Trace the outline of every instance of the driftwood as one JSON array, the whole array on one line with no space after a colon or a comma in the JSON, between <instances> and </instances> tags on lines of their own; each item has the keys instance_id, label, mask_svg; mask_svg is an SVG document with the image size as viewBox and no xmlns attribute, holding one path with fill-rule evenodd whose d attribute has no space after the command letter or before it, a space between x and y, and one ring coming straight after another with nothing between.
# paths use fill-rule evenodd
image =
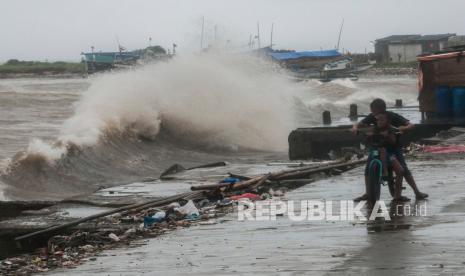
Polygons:
<instances>
[{"instance_id":1,"label":"driftwood","mask_svg":"<svg viewBox=\"0 0 465 276\"><path fill-rule=\"evenodd\" d=\"M260 181L263 177L264 176L259 176L257 177L251 178L240 182L232 183L227 183L209 184L205 185L193 186L191 188L192 191L209 190L214 190L226 187L230 190L234 190L243 189L243 187L246 187L256 183L256 182Z\"/></svg>"},{"instance_id":2,"label":"driftwood","mask_svg":"<svg viewBox=\"0 0 465 276\"><path fill-rule=\"evenodd\" d=\"M308 175L317 173L322 172L329 172L340 173L342 172L341 168L353 167L354 166L366 162L366 158L362 160L352 161L343 163L340 161L335 162L321 166L316 166L277 172L251 178L243 181L232 184L233 183L222 183L205 185L193 186L192 185L191 190L195 191L206 190L213 190L220 189L226 187L230 190L239 190L262 185L269 180L274 181L297 179L301 179L308 178Z\"/></svg>"},{"instance_id":3,"label":"driftwood","mask_svg":"<svg viewBox=\"0 0 465 276\"><path fill-rule=\"evenodd\" d=\"M262 185L269 177L269 175L265 175L263 176L257 177L246 181L242 181L234 184L231 188L231 190L238 190L250 188L256 186Z\"/></svg>"},{"instance_id":4,"label":"driftwood","mask_svg":"<svg viewBox=\"0 0 465 276\"><path fill-rule=\"evenodd\" d=\"M225 166L228 164L224 161L220 161L220 162L209 163L207 164L191 167L186 170L190 170L202 168L207 168L218 167Z\"/></svg>"},{"instance_id":5,"label":"driftwood","mask_svg":"<svg viewBox=\"0 0 465 276\"><path fill-rule=\"evenodd\" d=\"M190 170L202 168L210 168L215 167L226 166L227 164L224 160L219 162L210 163L192 167L186 169L186 168L179 164L175 164L170 167L160 174L160 179L165 180L170 180L174 178L173 174L179 173L188 170Z\"/></svg>"},{"instance_id":6,"label":"driftwood","mask_svg":"<svg viewBox=\"0 0 465 276\"><path fill-rule=\"evenodd\" d=\"M366 163L366 159L360 159L362 160L351 161L349 162L332 165L319 167L320 168L316 168L305 170L294 172L278 174L279 175L273 175L269 178L272 180L280 180L302 178L306 178L306 176L317 173L324 172L330 172L335 169L338 170L345 167L353 167L360 164L365 163Z\"/></svg>"},{"instance_id":7,"label":"driftwood","mask_svg":"<svg viewBox=\"0 0 465 276\"><path fill-rule=\"evenodd\" d=\"M183 165L177 164L175 164L171 166L163 172L161 173L160 178L160 179L164 179L167 178L168 175L170 175L185 171L187 169L182 166Z\"/></svg>"},{"instance_id":8,"label":"driftwood","mask_svg":"<svg viewBox=\"0 0 465 276\"><path fill-rule=\"evenodd\" d=\"M197 199L200 197L198 196L203 196L203 192L187 192L189 193L184 193L180 195L177 195L170 197L157 201L147 202L146 204L125 210L122 212L122 216L132 212L137 212L148 208L157 207L170 204L171 203L178 200L183 199L187 200L192 199ZM173 201L173 197L175 198Z\"/></svg>"},{"instance_id":9,"label":"driftwood","mask_svg":"<svg viewBox=\"0 0 465 276\"><path fill-rule=\"evenodd\" d=\"M162 199L150 200L146 202L142 203L133 204L128 206L125 206L104 212L79 219L72 222L50 227L45 229L24 235L15 238L15 241L19 241L30 238L45 234L51 234L56 232L62 230L75 226L84 222L92 220L114 214L120 212L130 210L139 210L151 207L162 206L184 198L193 196L194 192L185 193L168 197Z\"/></svg>"},{"instance_id":10,"label":"driftwood","mask_svg":"<svg viewBox=\"0 0 465 276\"><path fill-rule=\"evenodd\" d=\"M250 177L245 176L232 173L228 173L229 176L233 178L236 178L242 180L249 180L252 178Z\"/></svg>"},{"instance_id":11,"label":"driftwood","mask_svg":"<svg viewBox=\"0 0 465 276\"><path fill-rule=\"evenodd\" d=\"M245 179L247 177L242 177L244 180L233 184L229 183L222 183L210 185L196 186L192 186L191 190L199 190L197 191L184 193L160 199L156 199L121 207L104 212L79 219L72 222L50 227L45 229L24 235L15 238L16 241L19 241L32 238L41 235L48 235L80 224L84 222L111 215L120 212L126 214L130 212L134 212L153 207L163 206L182 199L199 199L205 197L204 192L206 190L217 190L221 188L228 187L228 191L241 190L255 188L262 185L267 182L272 181L279 181L293 179L300 179L305 178L312 174L323 172L329 172L334 171L339 172L343 169L351 168L363 163L366 162L366 159L342 163L339 162L317 167L313 166L313 167L302 168L286 171L272 173L255 177L249 179Z\"/></svg>"},{"instance_id":12,"label":"driftwood","mask_svg":"<svg viewBox=\"0 0 465 276\"><path fill-rule=\"evenodd\" d=\"M278 178L282 175L290 173L305 171L313 169L325 167L339 164L344 163L348 161L347 159L343 158L344 159L339 159L334 161L323 164L319 164L308 166L300 167L296 169L289 170L285 170L278 172L272 173L272 174L271 178L274 179Z\"/></svg>"}]
</instances>

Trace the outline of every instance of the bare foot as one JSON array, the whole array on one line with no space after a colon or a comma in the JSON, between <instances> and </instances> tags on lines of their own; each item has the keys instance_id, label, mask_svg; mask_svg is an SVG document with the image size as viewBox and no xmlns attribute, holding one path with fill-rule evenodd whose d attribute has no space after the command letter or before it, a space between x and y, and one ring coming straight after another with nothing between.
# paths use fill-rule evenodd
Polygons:
<instances>
[{"instance_id":1,"label":"bare foot","mask_svg":"<svg viewBox=\"0 0 465 276\"><path fill-rule=\"evenodd\" d=\"M419 200L425 199L428 198L429 195L425 193L419 192L416 194L416 199Z\"/></svg>"},{"instance_id":2,"label":"bare foot","mask_svg":"<svg viewBox=\"0 0 465 276\"><path fill-rule=\"evenodd\" d=\"M410 198L409 198L405 196L401 196L393 198L393 201L401 202L405 202L410 201Z\"/></svg>"},{"instance_id":3,"label":"bare foot","mask_svg":"<svg viewBox=\"0 0 465 276\"><path fill-rule=\"evenodd\" d=\"M368 200L368 196L367 194L363 194L363 195L358 197L353 200L353 201L358 202L366 200Z\"/></svg>"}]
</instances>

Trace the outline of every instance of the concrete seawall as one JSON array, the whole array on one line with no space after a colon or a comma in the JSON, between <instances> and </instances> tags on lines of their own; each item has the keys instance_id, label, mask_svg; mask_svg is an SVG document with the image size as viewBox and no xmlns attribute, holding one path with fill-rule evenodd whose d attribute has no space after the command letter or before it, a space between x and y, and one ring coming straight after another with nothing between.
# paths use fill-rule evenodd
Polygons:
<instances>
[{"instance_id":1,"label":"concrete seawall","mask_svg":"<svg viewBox=\"0 0 465 276\"><path fill-rule=\"evenodd\" d=\"M347 125L343 126L326 127L304 128L299 128L291 132L288 138L289 146L289 160L323 159L329 158L329 152L341 150L342 148L349 147L354 147L359 148L360 144L365 139L361 136L356 136L349 132L351 125ZM455 125L449 124L417 124L413 129L402 135L402 142L406 144L435 136L439 131L449 129Z\"/></svg>"}]
</instances>

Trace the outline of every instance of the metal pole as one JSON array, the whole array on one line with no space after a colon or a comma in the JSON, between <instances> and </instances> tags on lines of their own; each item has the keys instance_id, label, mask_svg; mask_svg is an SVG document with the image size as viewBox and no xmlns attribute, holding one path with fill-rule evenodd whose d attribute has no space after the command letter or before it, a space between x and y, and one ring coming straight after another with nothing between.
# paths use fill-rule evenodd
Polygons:
<instances>
[{"instance_id":1,"label":"metal pole","mask_svg":"<svg viewBox=\"0 0 465 276\"><path fill-rule=\"evenodd\" d=\"M203 49L203 45L204 29L204 15L202 18L202 23L201 34L200 49L201 50Z\"/></svg>"},{"instance_id":2,"label":"metal pole","mask_svg":"<svg viewBox=\"0 0 465 276\"><path fill-rule=\"evenodd\" d=\"M270 48L274 47L273 46L273 35L274 23L272 23L271 27L270 42Z\"/></svg>"},{"instance_id":3,"label":"metal pole","mask_svg":"<svg viewBox=\"0 0 465 276\"><path fill-rule=\"evenodd\" d=\"M344 19L343 18L341 25L338 38L337 47L336 49L339 50L341 37L344 23Z\"/></svg>"},{"instance_id":4,"label":"metal pole","mask_svg":"<svg viewBox=\"0 0 465 276\"><path fill-rule=\"evenodd\" d=\"M259 50L261 48L260 41L260 33L259 22L257 22L257 32L258 46Z\"/></svg>"}]
</instances>

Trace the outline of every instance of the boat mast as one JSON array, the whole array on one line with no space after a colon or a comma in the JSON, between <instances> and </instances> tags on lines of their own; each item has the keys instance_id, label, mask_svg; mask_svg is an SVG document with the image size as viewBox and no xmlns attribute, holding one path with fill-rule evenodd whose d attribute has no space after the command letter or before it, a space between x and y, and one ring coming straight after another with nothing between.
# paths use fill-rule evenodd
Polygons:
<instances>
[{"instance_id":1,"label":"boat mast","mask_svg":"<svg viewBox=\"0 0 465 276\"><path fill-rule=\"evenodd\" d=\"M273 46L273 34L274 24L273 22L271 26L270 41L270 48L274 47Z\"/></svg>"},{"instance_id":2,"label":"boat mast","mask_svg":"<svg viewBox=\"0 0 465 276\"><path fill-rule=\"evenodd\" d=\"M203 44L204 30L204 26L205 20L203 19L205 19L203 15L202 20L202 25L201 32L200 47L201 52L203 48Z\"/></svg>"},{"instance_id":3,"label":"boat mast","mask_svg":"<svg viewBox=\"0 0 465 276\"><path fill-rule=\"evenodd\" d=\"M344 18L343 18L340 28L338 39L337 45L336 49L339 50L341 37L344 23Z\"/></svg>"},{"instance_id":4,"label":"boat mast","mask_svg":"<svg viewBox=\"0 0 465 276\"><path fill-rule=\"evenodd\" d=\"M257 22L257 33L258 45L258 49L262 48L261 47L260 42L260 31L259 22Z\"/></svg>"}]
</instances>

